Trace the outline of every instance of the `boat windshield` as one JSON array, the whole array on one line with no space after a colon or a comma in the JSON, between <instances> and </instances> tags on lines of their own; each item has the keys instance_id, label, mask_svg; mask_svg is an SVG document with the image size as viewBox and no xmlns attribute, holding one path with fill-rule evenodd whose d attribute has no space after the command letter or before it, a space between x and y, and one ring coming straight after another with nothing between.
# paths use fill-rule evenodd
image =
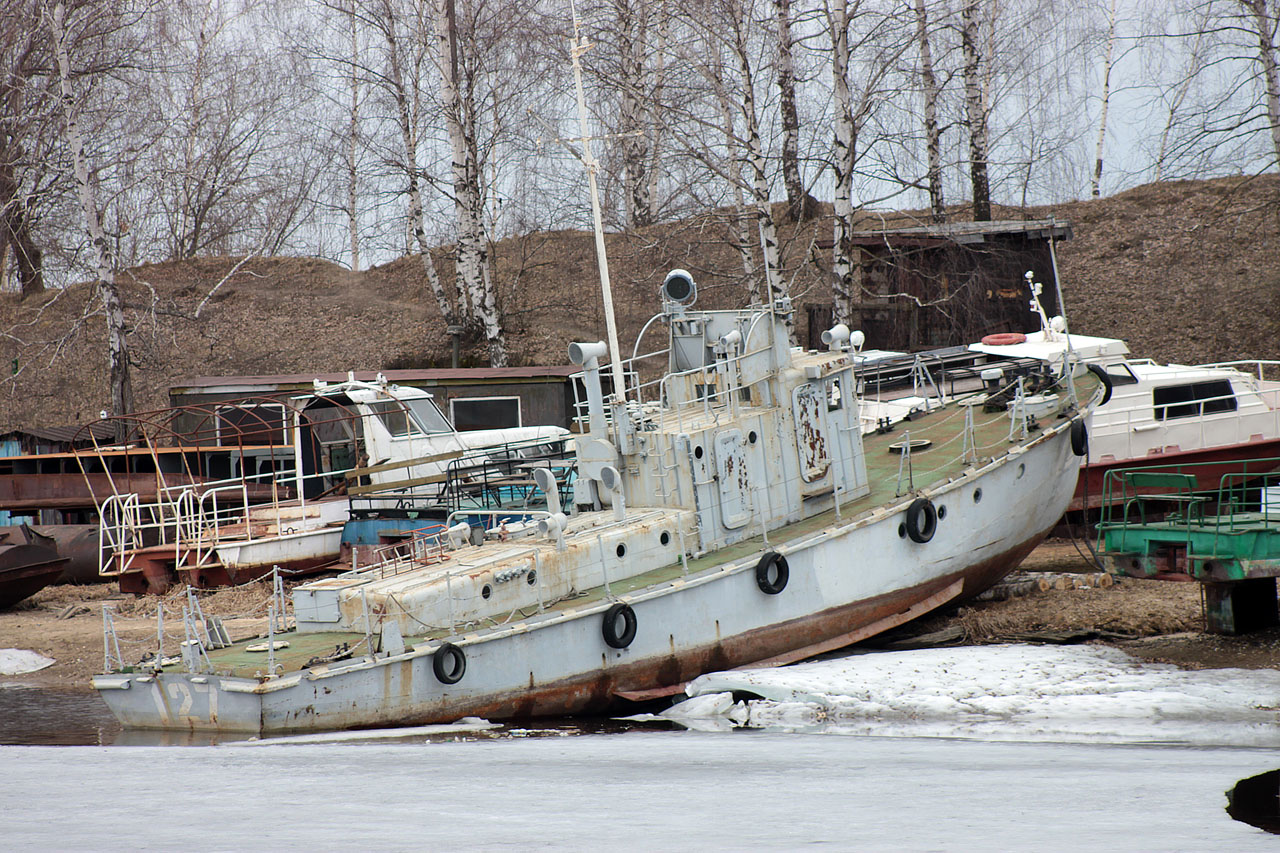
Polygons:
<instances>
[{"instance_id":1,"label":"boat windshield","mask_svg":"<svg viewBox=\"0 0 1280 853\"><path fill-rule=\"evenodd\" d=\"M431 398L425 398L406 400L406 402L422 429L429 433L450 433L455 430Z\"/></svg>"},{"instance_id":2,"label":"boat windshield","mask_svg":"<svg viewBox=\"0 0 1280 853\"><path fill-rule=\"evenodd\" d=\"M369 408L380 420L392 436L399 437L453 432L452 427L430 398L402 400L382 400L369 403Z\"/></svg>"}]
</instances>

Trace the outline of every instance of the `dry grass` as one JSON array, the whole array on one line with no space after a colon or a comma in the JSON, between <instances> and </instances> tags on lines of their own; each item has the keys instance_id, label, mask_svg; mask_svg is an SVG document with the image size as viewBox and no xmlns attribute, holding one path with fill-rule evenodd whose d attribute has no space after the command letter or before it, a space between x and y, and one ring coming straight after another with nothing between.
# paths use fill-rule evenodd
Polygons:
<instances>
[{"instance_id":1,"label":"dry grass","mask_svg":"<svg viewBox=\"0 0 1280 853\"><path fill-rule=\"evenodd\" d=\"M1280 356L1280 302L1272 297L1280 287L1280 175L1143 186L1116 196L1026 211L1032 217L1054 216L1073 222L1076 238L1058 249L1065 296L1075 331L1127 338L1137 354L1183 361ZM167 388L187 376L334 372L448 364L449 343L416 256L357 273L311 258L254 259L227 280L197 320L193 313L210 289L235 266L235 259L216 258L148 265L120 276L128 308L139 410L167 405ZM12 333L0 343L0 364L16 359L19 371L0 391L0 427L78 423L93 419L107 403L103 323L97 316L71 339L64 339L89 300L90 288L79 286L22 301L11 295L0 297L0 328ZM562 364L569 340L598 338L604 333L592 239L582 231L530 234L498 242L492 253L513 364ZM693 272L700 285L700 307L721 308L746 303L741 265L726 242L724 218L716 213L607 238L622 341L630 341L658 306L656 292L666 271L679 265ZM825 219L781 227L784 272L798 306L829 301L829 255L830 221ZM919 214L867 214L865 227L919 224ZM484 363L483 347L472 341L464 356L469 364ZM448 258L438 251L437 266L446 283L453 275ZM1000 210L996 215L1021 218L1022 211Z\"/></svg>"}]
</instances>

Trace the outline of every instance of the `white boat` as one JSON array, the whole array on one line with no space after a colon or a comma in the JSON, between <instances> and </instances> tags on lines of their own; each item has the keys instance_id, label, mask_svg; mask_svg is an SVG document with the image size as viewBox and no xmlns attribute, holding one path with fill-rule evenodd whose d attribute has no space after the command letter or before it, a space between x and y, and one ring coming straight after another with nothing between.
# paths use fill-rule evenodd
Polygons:
<instances>
[{"instance_id":1,"label":"white boat","mask_svg":"<svg viewBox=\"0 0 1280 853\"><path fill-rule=\"evenodd\" d=\"M1242 471L1243 462L1253 460L1250 471L1265 474L1280 465L1280 382L1267 376L1280 376L1280 361L1251 360L1195 365L1161 364L1149 359L1132 359L1123 340L1066 333L1062 318L1048 319L1040 309L1042 330L1029 334L998 335L968 347L970 351L1002 359L1031 359L1059 363L1068 351L1099 373L1110 386L1106 398L1087 415L1089 445L1071 510L1093 509L1103 505L1106 472L1141 465L1160 465L1195 475L1201 489L1216 490L1223 474ZM1033 308L1038 308L1038 285L1033 285Z\"/></svg>"},{"instance_id":2,"label":"white boat","mask_svg":"<svg viewBox=\"0 0 1280 853\"><path fill-rule=\"evenodd\" d=\"M162 592L177 579L202 588L262 577L274 568L294 574L333 564L339 559L355 499L360 501L362 518L382 512L408 517L444 516L467 496L455 494L446 502L445 490L462 483L468 471L484 468L492 455L503 459L537 457L568 441L568 430L550 425L458 432L424 390L394 385L379 376L375 382L316 383L314 393L285 400L258 398L176 408L128 418L134 442L160 474L151 497L116 488L117 478L107 476L108 492L93 494L99 510L100 572L127 592ZM382 527L392 529L405 526L398 521ZM174 443L187 452L173 453Z\"/></svg>"},{"instance_id":3,"label":"white boat","mask_svg":"<svg viewBox=\"0 0 1280 853\"><path fill-rule=\"evenodd\" d=\"M391 549L375 564L293 590L294 628L266 639L216 648L198 641L184 646L184 664L104 673L92 683L127 727L265 733L424 723L475 715L495 719L571 713L674 693L688 680L712 669L782 664L841 647L988 588L1032 550L1065 510L1077 477L1087 401L1103 384L1091 375L1037 373L1034 394L1053 402L1036 416L1028 406L1033 377L1012 379L1010 405L988 412L971 399L952 399L889 434L863 436L847 329L829 331L830 351L804 352L787 346L788 301L739 311L693 311L693 279L677 270L666 279L662 316L670 332L659 377L605 404L598 372L604 344L573 344L569 355L584 366L590 411L586 433L578 439L573 506L561 509L552 476L537 475L549 507L479 539L456 515L443 533L424 534ZM655 374L632 364L636 377Z\"/></svg>"}]
</instances>

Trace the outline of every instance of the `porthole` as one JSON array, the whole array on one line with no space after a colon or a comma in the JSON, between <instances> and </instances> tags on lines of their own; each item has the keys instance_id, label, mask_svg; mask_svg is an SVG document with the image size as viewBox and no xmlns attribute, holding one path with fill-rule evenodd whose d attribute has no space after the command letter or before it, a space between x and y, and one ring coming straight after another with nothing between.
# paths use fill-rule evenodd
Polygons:
<instances>
[{"instance_id":1,"label":"porthole","mask_svg":"<svg viewBox=\"0 0 1280 853\"><path fill-rule=\"evenodd\" d=\"M973 494L973 499L974 503L978 503L981 501L983 493L981 488L975 488Z\"/></svg>"},{"instance_id":2,"label":"porthole","mask_svg":"<svg viewBox=\"0 0 1280 853\"><path fill-rule=\"evenodd\" d=\"M939 520L946 518L947 512L947 508L944 506L939 506L937 509L937 516Z\"/></svg>"},{"instance_id":3,"label":"porthole","mask_svg":"<svg viewBox=\"0 0 1280 853\"><path fill-rule=\"evenodd\" d=\"M670 543L671 539L670 535L668 531L662 531L660 535L660 543L662 546L666 546Z\"/></svg>"},{"instance_id":4,"label":"porthole","mask_svg":"<svg viewBox=\"0 0 1280 853\"><path fill-rule=\"evenodd\" d=\"M618 558L624 558L627 552L626 544L622 543L619 543L616 548L616 553Z\"/></svg>"},{"instance_id":5,"label":"porthole","mask_svg":"<svg viewBox=\"0 0 1280 853\"><path fill-rule=\"evenodd\" d=\"M898 534L899 538L906 538L907 533L905 523L899 525L898 530Z\"/></svg>"},{"instance_id":6,"label":"porthole","mask_svg":"<svg viewBox=\"0 0 1280 853\"><path fill-rule=\"evenodd\" d=\"M1018 467L1017 474L1017 478L1022 478L1025 473L1025 463L1020 463Z\"/></svg>"},{"instance_id":7,"label":"porthole","mask_svg":"<svg viewBox=\"0 0 1280 853\"><path fill-rule=\"evenodd\" d=\"M704 453L703 447L699 445L694 447L694 454L695 458L700 459L703 457Z\"/></svg>"},{"instance_id":8,"label":"porthole","mask_svg":"<svg viewBox=\"0 0 1280 853\"><path fill-rule=\"evenodd\" d=\"M526 580L529 585L535 585L537 580L536 570L530 570L527 575Z\"/></svg>"},{"instance_id":9,"label":"porthole","mask_svg":"<svg viewBox=\"0 0 1280 853\"><path fill-rule=\"evenodd\" d=\"M492 589L489 584L485 584L482 588L481 592L482 598L486 600L490 598L492 594Z\"/></svg>"},{"instance_id":10,"label":"porthole","mask_svg":"<svg viewBox=\"0 0 1280 853\"><path fill-rule=\"evenodd\" d=\"M749 432L748 437L748 442L753 445L758 442L758 435L754 430Z\"/></svg>"}]
</instances>

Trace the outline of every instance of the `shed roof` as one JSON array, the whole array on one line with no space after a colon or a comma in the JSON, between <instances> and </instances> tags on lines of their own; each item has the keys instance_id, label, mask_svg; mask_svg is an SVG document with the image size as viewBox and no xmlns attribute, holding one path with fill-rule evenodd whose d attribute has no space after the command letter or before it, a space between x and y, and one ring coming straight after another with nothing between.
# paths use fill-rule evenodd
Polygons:
<instances>
[{"instance_id":1,"label":"shed roof","mask_svg":"<svg viewBox=\"0 0 1280 853\"><path fill-rule=\"evenodd\" d=\"M851 233L851 239L855 245L868 246L891 244L951 243L970 244L983 243L994 237L1021 234L1033 239L1072 239L1073 233L1070 222L1051 219L1036 220L1017 220L943 223L904 228L855 231Z\"/></svg>"},{"instance_id":2,"label":"shed roof","mask_svg":"<svg viewBox=\"0 0 1280 853\"><path fill-rule=\"evenodd\" d=\"M363 381L374 381L380 372L389 382L408 385L437 385L446 384L561 381L582 370L577 365L547 366L487 368L400 369L378 371L354 371L354 378ZM254 392L285 390L310 387L313 381L340 382L349 378L346 373L326 373L322 374L293 374L192 377L181 379L170 388L170 393L215 389Z\"/></svg>"}]
</instances>

